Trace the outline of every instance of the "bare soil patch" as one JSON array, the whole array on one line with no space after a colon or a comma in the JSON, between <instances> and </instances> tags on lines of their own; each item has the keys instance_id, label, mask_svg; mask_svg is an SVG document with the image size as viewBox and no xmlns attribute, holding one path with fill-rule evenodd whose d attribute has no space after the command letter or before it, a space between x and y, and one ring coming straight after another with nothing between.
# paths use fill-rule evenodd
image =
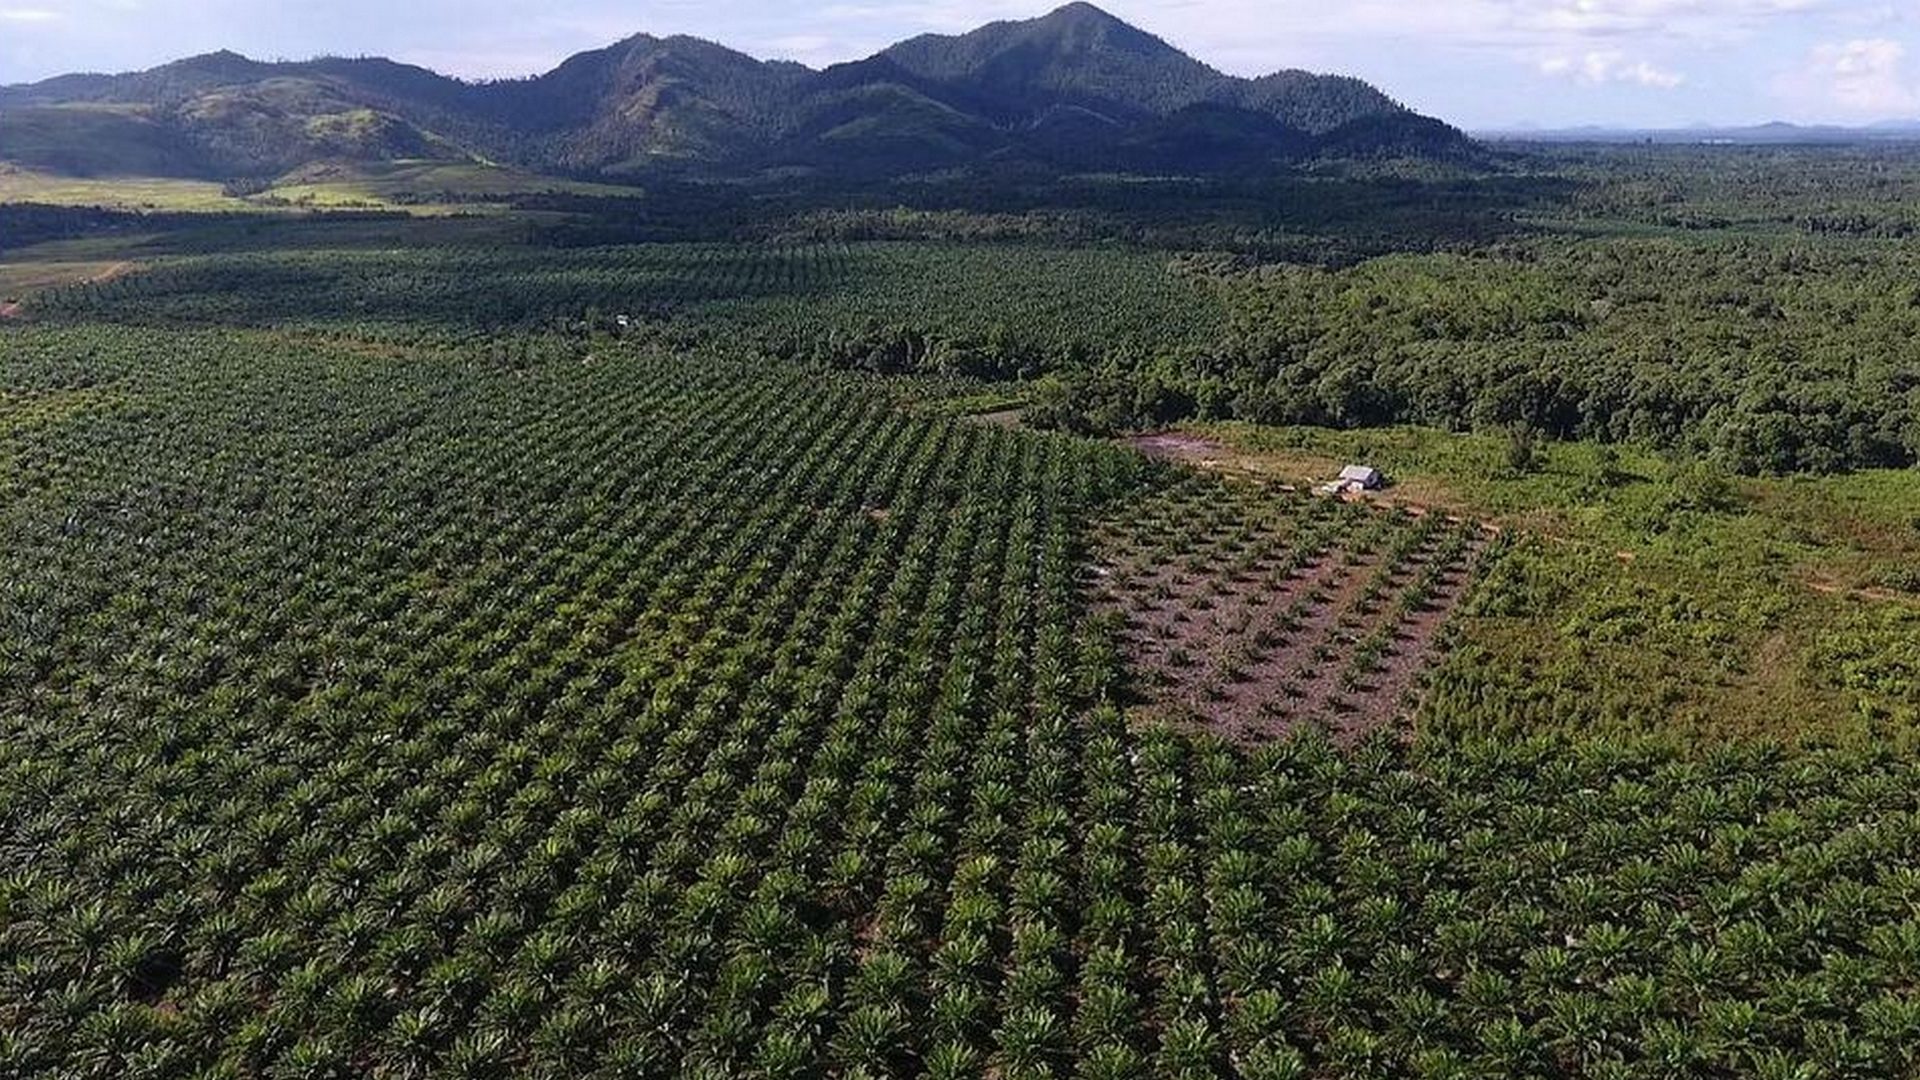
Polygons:
<instances>
[{"instance_id":1,"label":"bare soil patch","mask_svg":"<svg viewBox=\"0 0 1920 1080\"><path fill-rule=\"evenodd\" d=\"M1210 471L1295 488L1309 489L1334 480L1351 459L1338 459L1306 450L1253 449L1192 432L1178 430L1118 440L1121 445L1131 446L1152 459L1174 461ZM1408 510L1415 513L1437 513L1456 521L1475 516L1477 512L1470 502L1434 477L1391 477L1388 488L1360 493L1343 494L1337 497Z\"/></svg>"},{"instance_id":2,"label":"bare soil patch","mask_svg":"<svg viewBox=\"0 0 1920 1080\"><path fill-rule=\"evenodd\" d=\"M138 270L139 264L131 261L47 262L29 262L0 264L0 288L7 299L0 300L0 319L27 319L23 300L40 291L69 285L108 282Z\"/></svg>"},{"instance_id":3,"label":"bare soil patch","mask_svg":"<svg viewBox=\"0 0 1920 1080\"><path fill-rule=\"evenodd\" d=\"M1806 586L1816 593L1881 604L1897 604L1920 606L1920 596L1899 592L1889 588L1873 586L1855 586L1824 576L1807 579Z\"/></svg>"},{"instance_id":4,"label":"bare soil patch","mask_svg":"<svg viewBox=\"0 0 1920 1080\"><path fill-rule=\"evenodd\" d=\"M1012 408L983 413L971 414L965 418L970 422L984 426L1012 430L1024 429L1024 409Z\"/></svg>"},{"instance_id":5,"label":"bare soil patch","mask_svg":"<svg viewBox=\"0 0 1920 1080\"><path fill-rule=\"evenodd\" d=\"M1489 535L1475 525L1308 496L1276 485L1196 482L1134 518L1103 529L1088 578L1092 608L1106 619L1131 667L1131 689L1140 712L1147 717L1204 728L1237 742L1278 739L1312 725L1346 744L1410 717L1423 674L1438 652L1442 627L1462 600Z\"/></svg>"},{"instance_id":6,"label":"bare soil patch","mask_svg":"<svg viewBox=\"0 0 1920 1080\"><path fill-rule=\"evenodd\" d=\"M1206 438L1175 432L1135 436L1121 440L1127 445L1151 458L1192 463L1218 461L1229 453L1222 444Z\"/></svg>"}]
</instances>

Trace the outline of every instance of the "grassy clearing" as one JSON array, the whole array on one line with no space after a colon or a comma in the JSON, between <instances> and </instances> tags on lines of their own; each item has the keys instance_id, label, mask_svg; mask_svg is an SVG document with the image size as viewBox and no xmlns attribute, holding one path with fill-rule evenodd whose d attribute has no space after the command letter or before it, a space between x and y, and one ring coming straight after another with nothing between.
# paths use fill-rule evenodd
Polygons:
<instances>
[{"instance_id":1,"label":"grassy clearing","mask_svg":"<svg viewBox=\"0 0 1920 1080\"><path fill-rule=\"evenodd\" d=\"M219 181L147 176L76 177L0 163L0 202L147 211L233 211L265 213L299 210L395 209L425 216L496 211L502 201L523 195L559 193L609 198L639 198L639 189L563 180L521 170L470 162L407 161L315 166L284 178L260 196L230 196Z\"/></svg>"},{"instance_id":2,"label":"grassy clearing","mask_svg":"<svg viewBox=\"0 0 1920 1080\"><path fill-rule=\"evenodd\" d=\"M22 203L144 211L241 211L261 208L247 201L226 195L220 183L214 181L159 177L75 178L0 165L0 203Z\"/></svg>"},{"instance_id":3,"label":"grassy clearing","mask_svg":"<svg viewBox=\"0 0 1920 1080\"><path fill-rule=\"evenodd\" d=\"M0 304L17 304L33 294L51 288L112 278L131 271L135 264L122 260L91 260L87 261L44 261L0 263Z\"/></svg>"},{"instance_id":4,"label":"grassy clearing","mask_svg":"<svg viewBox=\"0 0 1920 1080\"><path fill-rule=\"evenodd\" d=\"M420 212L461 207L528 194L561 193L613 198L640 197L637 188L569 181L511 168L471 162L402 161L394 162L327 165L307 169L283 179L267 193L267 198L305 208L404 208Z\"/></svg>"},{"instance_id":5,"label":"grassy clearing","mask_svg":"<svg viewBox=\"0 0 1920 1080\"><path fill-rule=\"evenodd\" d=\"M1695 738L1766 733L1849 739L1884 733L1915 719L1920 607L1920 471L1877 471L1843 476L1743 479L1644 452L1585 444L1543 444L1524 467L1516 467L1508 438L1405 428L1365 431L1202 425L1190 432L1221 445L1220 465L1297 481L1325 478L1347 461L1366 460L1395 478L1390 499L1477 517L1507 527L1514 539L1462 627L1462 647L1449 667L1455 690L1428 718L1432 726L1557 727L1658 730Z\"/></svg>"}]
</instances>

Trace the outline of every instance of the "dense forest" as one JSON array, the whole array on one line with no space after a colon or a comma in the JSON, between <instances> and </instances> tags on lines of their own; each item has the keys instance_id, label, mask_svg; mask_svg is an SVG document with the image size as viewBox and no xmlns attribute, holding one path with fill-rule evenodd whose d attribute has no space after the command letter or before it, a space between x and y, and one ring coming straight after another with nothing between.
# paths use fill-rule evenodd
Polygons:
<instances>
[{"instance_id":1,"label":"dense forest","mask_svg":"<svg viewBox=\"0 0 1920 1080\"><path fill-rule=\"evenodd\" d=\"M1874 252L1814 241L1697 246L1662 238L1529 245L1497 257L1394 257L1343 272L1287 268L1220 275L1229 329L1193 353L1114 369L1069 372L1042 389L1057 424L1115 431L1191 416L1344 427L1415 423L1464 431L1523 425L1552 437L1628 441L1697 451L1745 472L1786 472L1908 465L1920 459L1920 373L1912 353L1920 321L1911 253L1892 248Z\"/></svg>"}]
</instances>

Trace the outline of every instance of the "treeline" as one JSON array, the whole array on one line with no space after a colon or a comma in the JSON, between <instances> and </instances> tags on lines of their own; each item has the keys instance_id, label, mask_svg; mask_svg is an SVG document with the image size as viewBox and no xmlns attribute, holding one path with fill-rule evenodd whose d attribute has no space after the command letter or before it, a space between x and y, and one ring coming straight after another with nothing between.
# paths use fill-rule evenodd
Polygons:
<instances>
[{"instance_id":1,"label":"treeline","mask_svg":"<svg viewBox=\"0 0 1920 1080\"><path fill-rule=\"evenodd\" d=\"M1914 256L1894 248L1756 242L1705 247L1672 241L1530 244L1493 257L1390 257L1339 273L1292 267L1242 272L1206 267L1226 293L1231 326L1216 342L1144 364L1061 370L1038 390L1035 420L1093 431L1151 426L1190 416L1351 427L1413 422L1460 430L1526 426L1553 437L1639 442L1704 452L1743 472L1823 471L1912 464L1920 458L1920 301Z\"/></svg>"},{"instance_id":2,"label":"treeline","mask_svg":"<svg viewBox=\"0 0 1920 1080\"><path fill-rule=\"evenodd\" d=\"M1529 168L1551 172L1569 183L1572 194L1564 209L1571 217L1609 223L1636 222L1668 229L1708 233L1729 230L1888 239L1906 238L1920 228L1920 209L1910 195L1920 180L1920 148L1909 141L1827 146L1582 146L1532 147L1520 158Z\"/></svg>"},{"instance_id":3,"label":"treeline","mask_svg":"<svg viewBox=\"0 0 1920 1080\"><path fill-rule=\"evenodd\" d=\"M1395 252L1475 251L1539 232L1518 218L1522 211L1548 211L1564 205L1574 188L1568 180L1543 175L1418 178L1394 174L1263 177L1259 179L1095 176L1063 178L1028 168L1012 166L961 175L859 184L805 177L764 184L717 185L657 179L648 184L644 198L609 198L556 192L514 199L514 208L544 217L542 242L571 247L681 240L723 240L743 243L890 240L1026 241L1059 245L1117 245L1168 252L1223 252L1261 260L1340 266Z\"/></svg>"},{"instance_id":4,"label":"treeline","mask_svg":"<svg viewBox=\"0 0 1920 1080\"><path fill-rule=\"evenodd\" d=\"M1037 426L1100 434L1149 429L1192 418L1356 428L1411 423L1457 430L1525 430L1543 437L1637 443L1706 456L1743 473L1828 472L1920 462L1920 265L1906 252L1838 244L1746 243L1705 248L1668 239L1599 242L1540 241L1477 257L1404 255L1337 271L1295 266L1250 268L1224 258L1189 260L1168 278L1188 282L1187 303L1224 313L1174 327L1115 321L1119 335L1080 334L1044 316L979 325L926 310L887 322L857 321L857 299L802 319L730 329L781 357L887 373L928 373L998 380L1031 380L1028 420ZM985 296L984 286L955 282L962 294Z\"/></svg>"},{"instance_id":5,"label":"treeline","mask_svg":"<svg viewBox=\"0 0 1920 1080\"><path fill-rule=\"evenodd\" d=\"M23 203L8 204L0 203L0 252L13 251L43 242L107 233L175 227L184 223L186 215L146 214L85 207L80 208ZM206 220L209 215L194 215L194 220Z\"/></svg>"},{"instance_id":6,"label":"treeline","mask_svg":"<svg viewBox=\"0 0 1920 1080\"><path fill-rule=\"evenodd\" d=\"M1852 241L1545 240L1511 245L1479 255L1408 255L1374 259L1346 269L1263 265L1222 257L1177 261L1138 252L1011 243L663 244L560 252L536 247L284 252L178 261L137 276L40 298L41 313L176 323L311 324L403 341L628 323L628 331L880 374L938 374L1026 385L1036 425L1098 433L1150 428L1193 417L1355 428L1408 422L1458 430L1524 428L1546 437L1628 441L1711 456L1739 472L1829 471L1914 464L1920 451L1920 254Z\"/></svg>"}]
</instances>

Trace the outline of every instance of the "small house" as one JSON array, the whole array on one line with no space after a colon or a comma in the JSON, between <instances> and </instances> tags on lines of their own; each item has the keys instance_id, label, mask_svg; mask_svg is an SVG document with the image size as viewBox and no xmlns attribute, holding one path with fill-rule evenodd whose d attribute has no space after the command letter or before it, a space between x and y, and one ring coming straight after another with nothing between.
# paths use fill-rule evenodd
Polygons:
<instances>
[{"instance_id":1,"label":"small house","mask_svg":"<svg viewBox=\"0 0 1920 1080\"><path fill-rule=\"evenodd\" d=\"M1371 491L1378 490L1384 486L1384 475L1378 470L1369 466L1355 464L1344 467L1339 476L1340 487L1350 490Z\"/></svg>"},{"instance_id":2,"label":"small house","mask_svg":"<svg viewBox=\"0 0 1920 1080\"><path fill-rule=\"evenodd\" d=\"M1319 494L1331 496L1357 495L1381 489L1385 483L1385 477L1378 469L1363 465L1350 465L1343 469L1337 478L1313 489Z\"/></svg>"}]
</instances>

